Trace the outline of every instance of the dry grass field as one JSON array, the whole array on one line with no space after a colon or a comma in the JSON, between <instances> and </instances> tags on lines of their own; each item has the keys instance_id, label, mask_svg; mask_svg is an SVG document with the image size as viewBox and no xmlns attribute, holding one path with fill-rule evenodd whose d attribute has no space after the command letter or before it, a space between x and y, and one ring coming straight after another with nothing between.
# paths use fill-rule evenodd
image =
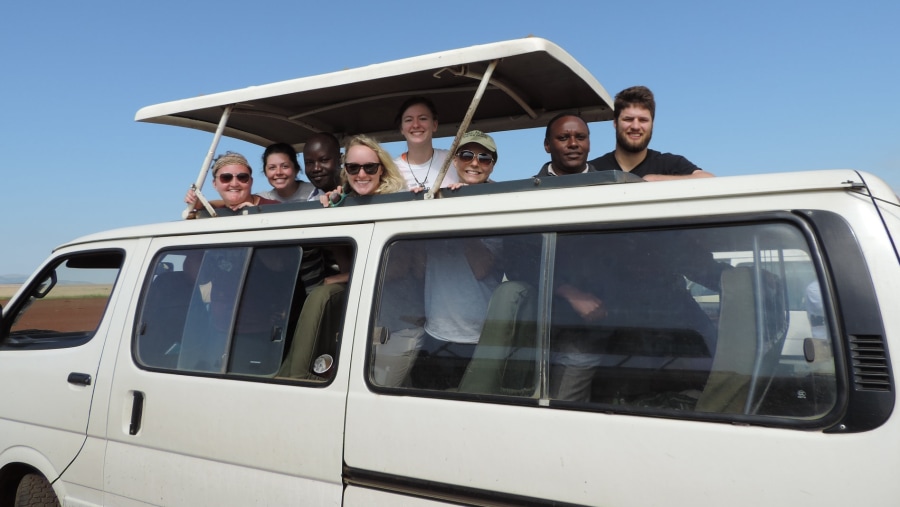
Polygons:
<instances>
[{"instance_id":1,"label":"dry grass field","mask_svg":"<svg viewBox=\"0 0 900 507\"><path fill-rule=\"evenodd\" d=\"M18 290L19 286L18 284L0 284L0 301L5 301L11 298L14 293Z\"/></svg>"},{"instance_id":2,"label":"dry grass field","mask_svg":"<svg viewBox=\"0 0 900 507\"><path fill-rule=\"evenodd\" d=\"M86 285L57 285L46 298L36 300L16 324L15 329L52 329L59 332L75 332L92 331L97 327L106 307L107 299L112 287L111 285L88 284ZM5 305L19 286L13 285L0 285L0 305Z\"/></svg>"},{"instance_id":3,"label":"dry grass field","mask_svg":"<svg viewBox=\"0 0 900 507\"><path fill-rule=\"evenodd\" d=\"M86 331L95 329L106 307L107 297L111 290L111 285L88 284L86 285L58 285L46 298L36 301L16 325L18 329L38 328L43 329L53 329L60 332L79 331ZM8 301L18 288L18 285L0 285L0 305L5 307Z\"/></svg>"},{"instance_id":4,"label":"dry grass field","mask_svg":"<svg viewBox=\"0 0 900 507\"><path fill-rule=\"evenodd\" d=\"M110 293L112 286L108 284L85 284L83 285L57 285L51 292L48 298L65 298L70 299L88 297L105 297ZM7 300L11 298L20 286L16 284L0 284L0 300Z\"/></svg>"}]
</instances>

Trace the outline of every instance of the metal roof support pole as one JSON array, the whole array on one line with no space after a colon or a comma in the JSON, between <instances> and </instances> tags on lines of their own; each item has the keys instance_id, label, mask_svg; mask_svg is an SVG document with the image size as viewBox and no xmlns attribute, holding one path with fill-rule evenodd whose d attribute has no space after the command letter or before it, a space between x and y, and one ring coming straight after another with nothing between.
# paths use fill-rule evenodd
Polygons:
<instances>
[{"instance_id":1,"label":"metal roof support pole","mask_svg":"<svg viewBox=\"0 0 900 507\"><path fill-rule=\"evenodd\" d=\"M428 190L424 196L425 200L433 199L435 192L439 191L442 182L453 159L461 138L467 131L475 112L488 85L492 74L500 60L495 58L488 66L474 95L471 103L460 125L457 133L450 148L450 155L445 159L432 187Z\"/></svg>"},{"instance_id":2,"label":"metal roof support pole","mask_svg":"<svg viewBox=\"0 0 900 507\"><path fill-rule=\"evenodd\" d=\"M198 198L212 217L216 216L216 214L206 198L199 192L203 185L215 152L221 138L229 117L235 105L231 104L224 109L212 142L199 173L196 181L191 187L195 192ZM183 218L186 218L188 213L194 208L189 203L183 213Z\"/></svg>"},{"instance_id":3,"label":"metal roof support pole","mask_svg":"<svg viewBox=\"0 0 900 507\"><path fill-rule=\"evenodd\" d=\"M521 93L508 84L499 79L493 79L489 84L503 92L517 103L526 113L532 119L537 118L537 113L531 108L523 97ZM442 72L447 71L455 76L466 77L480 81L483 76L473 71L469 70L468 65L462 65L459 71L449 67L442 69L435 74L435 78Z\"/></svg>"}]
</instances>

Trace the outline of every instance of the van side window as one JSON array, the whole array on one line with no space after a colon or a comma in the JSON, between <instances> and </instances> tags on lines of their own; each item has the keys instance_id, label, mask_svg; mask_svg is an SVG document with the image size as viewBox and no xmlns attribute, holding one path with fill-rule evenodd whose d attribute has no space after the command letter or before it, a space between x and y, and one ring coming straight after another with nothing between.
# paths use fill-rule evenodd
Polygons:
<instances>
[{"instance_id":1,"label":"van side window","mask_svg":"<svg viewBox=\"0 0 900 507\"><path fill-rule=\"evenodd\" d=\"M324 285L325 275L337 268L327 254L333 248L347 249L347 245L292 245L235 246L164 251L158 255L143 299L135 335L134 354L138 363L147 367L182 371L273 378L322 381L333 371L325 367L335 368L338 341L344 313L344 284Z\"/></svg>"},{"instance_id":2,"label":"van side window","mask_svg":"<svg viewBox=\"0 0 900 507\"><path fill-rule=\"evenodd\" d=\"M537 283L542 249L542 235L466 237L396 241L387 251L379 300L370 367L370 378L374 384L386 387L406 387L447 392L492 393L530 396L537 391L536 379L538 346L536 340Z\"/></svg>"},{"instance_id":3,"label":"van side window","mask_svg":"<svg viewBox=\"0 0 900 507\"><path fill-rule=\"evenodd\" d=\"M452 385L429 385L416 377L417 364L435 354L426 341L429 337L428 306L435 303L435 279L428 276L429 251L435 249L465 262L464 238L399 240L387 248L371 348L369 380L377 388L402 388L404 393L440 391L442 397L471 394L539 398L551 407L667 415L714 414L747 417L758 416L810 420L828 415L838 399L827 284L818 278L815 260L803 232L792 224L782 222L689 228L553 233L501 237L500 279L488 290L477 285L447 292L466 301L478 301L484 311L476 341L465 355L456 350L443 361L463 363L459 379ZM429 365L430 372L445 371Z\"/></svg>"},{"instance_id":4,"label":"van side window","mask_svg":"<svg viewBox=\"0 0 900 507\"><path fill-rule=\"evenodd\" d=\"M87 342L93 337L103 317L124 259L124 253L117 251L104 251L79 254L63 257L44 270L30 287L26 298L13 308L4 320L0 347L7 349L54 348L76 346Z\"/></svg>"}]
</instances>

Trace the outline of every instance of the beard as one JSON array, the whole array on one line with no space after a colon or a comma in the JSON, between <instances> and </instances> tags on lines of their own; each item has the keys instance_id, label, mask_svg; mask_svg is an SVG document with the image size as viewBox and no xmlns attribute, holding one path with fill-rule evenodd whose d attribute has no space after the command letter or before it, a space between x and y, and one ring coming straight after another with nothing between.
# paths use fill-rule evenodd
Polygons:
<instances>
[{"instance_id":1,"label":"beard","mask_svg":"<svg viewBox=\"0 0 900 507\"><path fill-rule=\"evenodd\" d=\"M617 146L627 152L634 153L639 153L643 151L648 147L652 137L652 128L646 132L646 136L637 142L634 142L629 139L626 134L618 130L616 132L616 142Z\"/></svg>"}]
</instances>

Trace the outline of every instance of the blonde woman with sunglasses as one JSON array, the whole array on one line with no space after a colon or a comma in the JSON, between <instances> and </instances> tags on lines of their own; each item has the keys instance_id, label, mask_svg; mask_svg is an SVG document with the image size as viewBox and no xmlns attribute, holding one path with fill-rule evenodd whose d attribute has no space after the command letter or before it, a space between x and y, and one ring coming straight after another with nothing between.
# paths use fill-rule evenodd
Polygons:
<instances>
[{"instance_id":1,"label":"blonde woman with sunglasses","mask_svg":"<svg viewBox=\"0 0 900 507\"><path fill-rule=\"evenodd\" d=\"M210 204L215 208L228 208L235 211L244 207L279 203L279 201L265 198L252 194L252 169L244 156L234 152L227 152L216 159L212 168L213 184L222 199L221 201L211 201ZM196 211L200 209L200 204L193 190L189 190L184 202L191 204L195 207L195 211L189 214L187 218L195 218Z\"/></svg>"},{"instance_id":2,"label":"blonde woman with sunglasses","mask_svg":"<svg viewBox=\"0 0 900 507\"><path fill-rule=\"evenodd\" d=\"M404 180L387 151L371 138L363 135L358 135L350 139L345 146L343 165L340 175L341 186L319 198L324 207L334 207L340 205L348 195L377 195L393 193L404 190L405 186Z\"/></svg>"}]
</instances>

